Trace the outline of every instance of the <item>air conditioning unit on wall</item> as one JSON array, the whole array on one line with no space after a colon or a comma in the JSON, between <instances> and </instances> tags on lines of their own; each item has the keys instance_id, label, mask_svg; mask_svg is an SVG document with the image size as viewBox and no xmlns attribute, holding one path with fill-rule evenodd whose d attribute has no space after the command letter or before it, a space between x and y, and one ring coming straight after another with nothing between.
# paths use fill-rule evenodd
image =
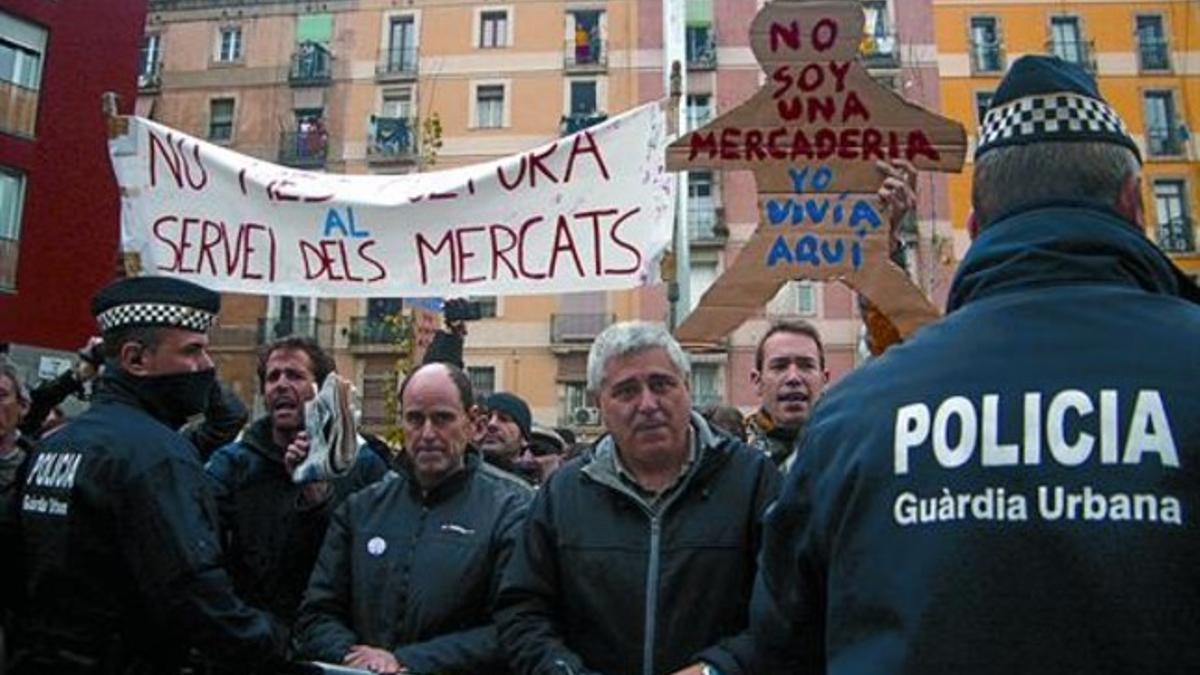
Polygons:
<instances>
[{"instance_id":1,"label":"air conditioning unit on wall","mask_svg":"<svg viewBox=\"0 0 1200 675\"><path fill-rule=\"evenodd\" d=\"M573 410L571 415L571 419L574 424L578 426L599 426L600 422L600 417L599 410L594 407L580 407Z\"/></svg>"}]
</instances>

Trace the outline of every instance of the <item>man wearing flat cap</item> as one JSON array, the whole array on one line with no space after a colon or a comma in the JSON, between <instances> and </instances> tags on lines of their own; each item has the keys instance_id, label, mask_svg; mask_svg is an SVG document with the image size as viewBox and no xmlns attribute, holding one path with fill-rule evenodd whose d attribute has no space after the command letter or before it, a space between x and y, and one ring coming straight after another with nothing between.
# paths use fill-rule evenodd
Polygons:
<instances>
[{"instance_id":1,"label":"man wearing flat cap","mask_svg":"<svg viewBox=\"0 0 1200 675\"><path fill-rule=\"evenodd\" d=\"M946 317L846 378L817 405L779 499L766 516L762 560L751 608L758 673L1200 673L1200 565L1200 311L1197 288L1146 238L1139 149L1088 73L1055 57L1027 56L1012 63L982 123L974 163L972 231L978 232L951 285Z\"/></svg>"},{"instance_id":2,"label":"man wearing flat cap","mask_svg":"<svg viewBox=\"0 0 1200 675\"><path fill-rule=\"evenodd\" d=\"M253 667L282 653L285 632L264 613L249 608L234 595L230 580L221 566L215 506L195 448L176 431L188 418L205 411L216 372L207 351L207 332L219 309L219 295L193 284L169 278L143 277L120 280L99 291L91 306L104 339L106 365L89 410L41 445L32 459L21 502L26 558L28 603L14 673L177 673L185 664L190 647L198 649L207 661Z\"/></svg>"}]
</instances>

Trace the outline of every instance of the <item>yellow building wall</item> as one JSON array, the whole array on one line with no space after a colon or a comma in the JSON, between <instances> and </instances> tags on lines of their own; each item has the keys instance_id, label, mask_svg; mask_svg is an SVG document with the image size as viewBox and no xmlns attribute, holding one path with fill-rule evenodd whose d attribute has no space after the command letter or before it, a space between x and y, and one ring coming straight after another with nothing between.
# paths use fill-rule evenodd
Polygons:
<instances>
[{"instance_id":1,"label":"yellow building wall","mask_svg":"<svg viewBox=\"0 0 1200 675\"><path fill-rule=\"evenodd\" d=\"M997 3L943 0L934 3L936 40L941 68L942 111L966 125L973 146L977 123L975 93L996 90L1000 75L976 75L969 70L970 30L970 16L995 16L1007 64L1024 53L1045 53L1052 16L1078 16L1082 41L1093 41L1099 68L1097 79L1102 94L1121 115L1136 139L1144 139L1143 93L1151 88L1174 91L1177 121L1192 132L1183 157L1159 158L1144 154L1144 193L1147 216L1147 236L1155 238L1155 215L1152 184L1154 178L1177 178L1186 180L1188 205L1195 238L1200 189L1200 146L1194 134L1200 130L1200 18L1200 7L1184 2L1074 2L1042 1ZM1135 16L1154 13L1163 16L1173 69L1166 73L1144 73L1139 71ZM964 227L970 210L970 156L963 174L950 178L951 216L961 246L965 241ZM1193 274L1200 274L1200 257L1194 252L1172 256L1181 267Z\"/></svg>"}]
</instances>

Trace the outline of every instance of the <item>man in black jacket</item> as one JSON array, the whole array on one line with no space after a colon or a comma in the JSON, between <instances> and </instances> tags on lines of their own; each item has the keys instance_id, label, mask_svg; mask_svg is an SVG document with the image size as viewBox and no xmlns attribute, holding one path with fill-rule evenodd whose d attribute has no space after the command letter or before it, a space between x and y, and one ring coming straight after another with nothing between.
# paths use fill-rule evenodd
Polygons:
<instances>
[{"instance_id":1,"label":"man in black jacket","mask_svg":"<svg viewBox=\"0 0 1200 675\"><path fill-rule=\"evenodd\" d=\"M345 475L331 480L296 484L291 473L307 454L304 407L327 377L333 376L334 362L312 338L293 336L274 341L259 352L258 374L267 412L247 429L240 440L220 448L210 459L205 470L214 479L228 566L238 594L253 605L269 611L289 626L295 618L333 510L350 494L380 479L388 469L377 453L364 446L359 451L354 465Z\"/></svg>"},{"instance_id":2,"label":"man in black jacket","mask_svg":"<svg viewBox=\"0 0 1200 675\"><path fill-rule=\"evenodd\" d=\"M399 394L404 442L397 475L350 497L334 514L297 622L296 640L303 657L386 673L411 672L444 675L494 675L508 673L490 615L500 574L509 557L532 490L516 480L482 468L480 455L470 448L472 394L468 377L453 365L436 363L419 367L404 383Z\"/></svg>"},{"instance_id":3,"label":"man in black jacket","mask_svg":"<svg viewBox=\"0 0 1200 675\"><path fill-rule=\"evenodd\" d=\"M780 497L766 518L760 582L756 584L752 614L762 673L902 674L1199 673L1200 560L1200 309L1195 286L1145 236L1138 148L1083 67L1050 57L1026 56L1012 63L983 122L974 165L973 206L981 229L957 271L945 318L846 378L818 403Z\"/></svg>"},{"instance_id":4,"label":"man in black jacket","mask_svg":"<svg viewBox=\"0 0 1200 675\"><path fill-rule=\"evenodd\" d=\"M702 417L691 410L688 357L662 326L647 323L619 323L605 330L592 345L587 367L588 388L597 399L608 434L588 453L558 470L536 496L519 546L504 576L496 615L503 642L516 671L522 675L602 673L609 675L660 675L682 669L692 674L736 671L748 647L745 632L762 513L775 496L780 476L767 455L731 438L713 433Z\"/></svg>"},{"instance_id":5,"label":"man in black jacket","mask_svg":"<svg viewBox=\"0 0 1200 675\"><path fill-rule=\"evenodd\" d=\"M27 603L14 673L97 674L137 672L178 673L192 645L213 661L252 667L282 655L286 631L266 614L250 608L234 595L231 582L220 565L215 504L194 447L176 431L187 418L204 411L215 376L205 335L219 308L219 295L193 284L169 278L143 277L120 280L98 292L91 307L103 332L108 362L88 411L41 443L31 459L21 501L27 575Z\"/></svg>"}]
</instances>

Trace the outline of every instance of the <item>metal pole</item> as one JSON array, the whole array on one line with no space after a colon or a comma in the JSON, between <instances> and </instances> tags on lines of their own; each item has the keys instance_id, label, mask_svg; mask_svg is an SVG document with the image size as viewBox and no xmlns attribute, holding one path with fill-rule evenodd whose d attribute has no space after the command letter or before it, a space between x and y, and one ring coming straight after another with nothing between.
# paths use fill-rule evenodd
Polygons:
<instances>
[{"instance_id":1,"label":"metal pole","mask_svg":"<svg viewBox=\"0 0 1200 675\"><path fill-rule=\"evenodd\" d=\"M686 107L687 75L683 0L663 0L663 37L664 91L669 92L671 104L668 108L671 119L667 121L678 135L687 132L685 117ZM677 206L673 227L673 249L675 261L675 279L668 288L668 298L671 304L669 322L672 329L680 325L690 310L690 251L687 204L688 182L686 172L678 172L676 179Z\"/></svg>"}]
</instances>

